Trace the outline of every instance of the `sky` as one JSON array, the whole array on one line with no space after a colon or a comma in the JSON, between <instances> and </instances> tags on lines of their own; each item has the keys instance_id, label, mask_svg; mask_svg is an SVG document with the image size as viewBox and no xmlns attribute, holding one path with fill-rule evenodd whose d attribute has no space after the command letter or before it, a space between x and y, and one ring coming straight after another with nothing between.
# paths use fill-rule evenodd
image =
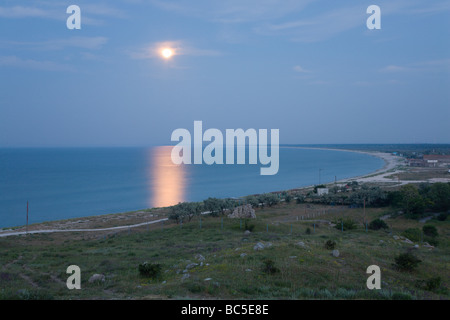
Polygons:
<instances>
[{"instance_id":1,"label":"sky","mask_svg":"<svg viewBox=\"0 0 450 320\"><path fill-rule=\"evenodd\" d=\"M0 147L73 147L170 145L172 132L178 128L186 128L193 134L194 120L203 121L203 129L279 129L281 144L404 143L450 143L450 2L445 0L349 0L343 1L321 0L117 0L113 1L79 0L1 0L0 5ZM366 11L371 4L381 8L381 29L369 30L365 24L370 15ZM78 5L81 11L81 29L67 29L66 22L70 15L65 10L71 5ZM167 60L159 52L166 47L172 48L174 55Z\"/></svg>"}]
</instances>

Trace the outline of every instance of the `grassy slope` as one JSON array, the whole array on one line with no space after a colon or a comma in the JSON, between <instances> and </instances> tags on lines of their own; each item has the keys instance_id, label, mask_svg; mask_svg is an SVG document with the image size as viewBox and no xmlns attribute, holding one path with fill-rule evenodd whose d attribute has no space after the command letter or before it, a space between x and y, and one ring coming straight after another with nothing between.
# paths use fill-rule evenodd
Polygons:
<instances>
[{"instance_id":1,"label":"grassy slope","mask_svg":"<svg viewBox=\"0 0 450 320\"><path fill-rule=\"evenodd\" d=\"M337 208L315 205L307 209L305 204L290 203L257 210L257 219L250 222L256 226L251 235L245 235L240 227L240 221L223 218L223 230L221 226L221 218L202 217L201 226L198 219L180 226L172 224L158 225L117 233L87 234L43 234L0 238L0 298L50 298L63 299L158 298L299 299L352 299L357 298L370 299L411 298L424 299L449 299L450 221L440 222L434 220L428 223L437 226L439 233L439 246L432 250L421 246L413 252L423 261L415 271L410 273L400 272L393 267L394 257L413 246L392 238L410 227L422 227L422 223L402 218L388 219L390 231L365 231L360 223L358 230L342 232L324 223L317 223L315 233L306 235L306 227L314 230L312 222L297 221L297 216L316 214L315 219L332 219L346 215L362 223L362 209ZM138 264L145 261L162 264L163 273L161 279L155 280L139 277ZM81 267L82 290L67 290L65 283L67 278L66 269L71 263ZM382 290L370 290L366 289L367 267L373 263L381 267ZM439 275L443 281L441 288L432 292L420 290L415 286L415 281L428 279ZM189 270L189 279L181 280L185 266L191 262L199 263L195 258L196 253L206 257L202 265ZM280 272L271 275L262 272L263 262L266 258L272 259ZM340 255L337 259L323 246L327 239L335 239ZM389 208L365 210L369 221L390 212ZM89 283L88 278L95 273L102 273L107 277L104 283ZM260 251L252 250L258 241L271 242L272 246ZM309 249L298 246L298 241L303 241Z\"/></svg>"}]
</instances>

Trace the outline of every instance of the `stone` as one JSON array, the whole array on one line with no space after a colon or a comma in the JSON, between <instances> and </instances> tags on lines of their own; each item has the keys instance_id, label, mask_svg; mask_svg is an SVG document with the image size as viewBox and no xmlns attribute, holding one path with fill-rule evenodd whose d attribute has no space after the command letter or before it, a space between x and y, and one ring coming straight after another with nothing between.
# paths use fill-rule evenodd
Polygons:
<instances>
[{"instance_id":1,"label":"stone","mask_svg":"<svg viewBox=\"0 0 450 320\"><path fill-rule=\"evenodd\" d=\"M252 248L257 251L259 250L263 250L265 247L265 245L263 243L259 242Z\"/></svg>"},{"instance_id":2,"label":"stone","mask_svg":"<svg viewBox=\"0 0 450 320\"><path fill-rule=\"evenodd\" d=\"M301 241L300 241L295 244L304 248L306 247L305 243Z\"/></svg>"},{"instance_id":3,"label":"stone","mask_svg":"<svg viewBox=\"0 0 450 320\"><path fill-rule=\"evenodd\" d=\"M406 238L403 240L404 242L410 244L414 244L412 241Z\"/></svg>"},{"instance_id":4,"label":"stone","mask_svg":"<svg viewBox=\"0 0 450 320\"><path fill-rule=\"evenodd\" d=\"M252 231L246 230L244 231L244 235L248 235L252 233L250 232Z\"/></svg>"},{"instance_id":5,"label":"stone","mask_svg":"<svg viewBox=\"0 0 450 320\"><path fill-rule=\"evenodd\" d=\"M399 240L401 238L399 236L395 235L393 237L395 240Z\"/></svg>"},{"instance_id":6,"label":"stone","mask_svg":"<svg viewBox=\"0 0 450 320\"><path fill-rule=\"evenodd\" d=\"M199 261L204 261L205 259L206 258L202 255L200 254L196 254L198 255L195 255L195 259L197 259Z\"/></svg>"},{"instance_id":7,"label":"stone","mask_svg":"<svg viewBox=\"0 0 450 320\"><path fill-rule=\"evenodd\" d=\"M247 269L244 271L249 272L253 271L251 270L253 269Z\"/></svg>"},{"instance_id":8,"label":"stone","mask_svg":"<svg viewBox=\"0 0 450 320\"><path fill-rule=\"evenodd\" d=\"M340 253L339 254L339 250L336 250L336 249L332 251L332 255L335 257L339 257Z\"/></svg>"},{"instance_id":9,"label":"stone","mask_svg":"<svg viewBox=\"0 0 450 320\"><path fill-rule=\"evenodd\" d=\"M199 265L196 263L191 263L187 265L186 268L187 270L188 268L188 270L193 268Z\"/></svg>"},{"instance_id":10,"label":"stone","mask_svg":"<svg viewBox=\"0 0 450 320\"><path fill-rule=\"evenodd\" d=\"M244 253L241 253L243 254L240 254L241 259L242 258L246 256L248 254Z\"/></svg>"},{"instance_id":11,"label":"stone","mask_svg":"<svg viewBox=\"0 0 450 320\"><path fill-rule=\"evenodd\" d=\"M185 273L182 277L181 280L185 280L189 278L190 276L190 274L189 273Z\"/></svg>"},{"instance_id":12,"label":"stone","mask_svg":"<svg viewBox=\"0 0 450 320\"><path fill-rule=\"evenodd\" d=\"M236 207L230 215L228 215L229 218L240 219L245 219L252 218L252 219L256 218L255 210L254 210L250 204L246 204L241 206Z\"/></svg>"},{"instance_id":13,"label":"stone","mask_svg":"<svg viewBox=\"0 0 450 320\"><path fill-rule=\"evenodd\" d=\"M88 281L89 283L98 282L104 282L105 280L105 276L102 274L95 274L91 276Z\"/></svg>"},{"instance_id":14,"label":"stone","mask_svg":"<svg viewBox=\"0 0 450 320\"><path fill-rule=\"evenodd\" d=\"M212 280L212 278L205 278L204 281L208 281Z\"/></svg>"}]
</instances>

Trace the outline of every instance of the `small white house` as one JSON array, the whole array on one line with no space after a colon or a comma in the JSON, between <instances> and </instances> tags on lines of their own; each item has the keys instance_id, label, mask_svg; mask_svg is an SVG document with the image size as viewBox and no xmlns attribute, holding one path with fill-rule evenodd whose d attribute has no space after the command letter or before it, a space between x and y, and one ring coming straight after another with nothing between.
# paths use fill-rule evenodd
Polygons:
<instances>
[{"instance_id":1,"label":"small white house","mask_svg":"<svg viewBox=\"0 0 450 320\"><path fill-rule=\"evenodd\" d=\"M324 195L329 193L329 189L327 188L317 188L317 195L319 196Z\"/></svg>"}]
</instances>

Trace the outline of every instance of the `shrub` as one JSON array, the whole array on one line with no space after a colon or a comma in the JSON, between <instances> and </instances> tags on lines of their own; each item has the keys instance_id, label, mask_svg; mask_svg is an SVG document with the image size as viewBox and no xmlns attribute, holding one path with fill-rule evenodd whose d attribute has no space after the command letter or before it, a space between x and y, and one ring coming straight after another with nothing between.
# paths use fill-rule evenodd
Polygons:
<instances>
[{"instance_id":1,"label":"shrub","mask_svg":"<svg viewBox=\"0 0 450 320\"><path fill-rule=\"evenodd\" d=\"M299 204L304 203L305 201L305 196L303 194L299 193L297 193L296 196L296 203Z\"/></svg>"},{"instance_id":2,"label":"shrub","mask_svg":"<svg viewBox=\"0 0 450 320\"><path fill-rule=\"evenodd\" d=\"M369 224L368 228L372 230L388 229L388 226L384 220L378 219L372 220Z\"/></svg>"},{"instance_id":3,"label":"shrub","mask_svg":"<svg viewBox=\"0 0 450 320\"><path fill-rule=\"evenodd\" d=\"M437 216L437 220L440 221L445 221L449 215L448 213L441 213Z\"/></svg>"},{"instance_id":4,"label":"shrub","mask_svg":"<svg viewBox=\"0 0 450 320\"><path fill-rule=\"evenodd\" d=\"M441 286L442 281L441 277L437 276L438 277L434 277L427 280L417 280L416 283L416 287L417 287L424 290L430 291L434 291L440 288Z\"/></svg>"},{"instance_id":5,"label":"shrub","mask_svg":"<svg viewBox=\"0 0 450 320\"><path fill-rule=\"evenodd\" d=\"M428 279L425 283L425 289L429 291L433 291L439 289L441 285L441 277L437 276L439 277L435 277Z\"/></svg>"},{"instance_id":6,"label":"shrub","mask_svg":"<svg viewBox=\"0 0 450 320\"><path fill-rule=\"evenodd\" d=\"M356 225L355 221L350 218L343 219L341 218L336 221L333 222L336 224L335 228L341 231L342 227L344 231L356 229L357 226Z\"/></svg>"},{"instance_id":7,"label":"shrub","mask_svg":"<svg viewBox=\"0 0 450 320\"><path fill-rule=\"evenodd\" d=\"M424 225L422 229L424 235L434 238L438 236L438 232L436 228L437 227L435 227L431 225Z\"/></svg>"},{"instance_id":8,"label":"shrub","mask_svg":"<svg viewBox=\"0 0 450 320\"><path fill-rule=\"evenodd\" d=\"M396 292L392 294L391 299L394 300L412 300L412 296L410 294L406 293L398 292Z\"/></svg>"},{"instance_id":9,"label":"shrub","mask_svg":"<svg viewBox=\"0 0 450 320\"><path fill-rule=\"evenodd\" d=\"M280 271L276 266L275 268L275 263L273 260L269 259L266 259L262 262L264 263L263 272L264 272L268 274L274 274L279 272Z\"/></svg>"},{"instance_id":10,"label":"shrub","mask_svg":"<svg viewBox=\"0 0 450 320\"><path fill-rule=\"evenodd\" d=\"M283 194L285 202L288 203L290 203L293 197L291 194L287 193Z\"/></svg>"},{"instance_id":11,"label":"shrub","mask_svg":"<svg viewBox=\"0 0 450 320\"><path fill-rule=\"evenodd\" d=\"M157 278L160 276L161 272L161 266L160 264L156 264L145 262L141 264L140 263L138 269L141 276L146 277L153 278Z\"/></svg>"},{"instance_id":12,"label":"shrub","mask_svg":"<svg viewBox=\"0 0 450 320\"><path fill-rule=\"evenodd\" d=\"M308 227L306 230L306 234L309 234L307 235L311 234L311 229Z\"/></svg>"},{"instance_id":13,"label":"shrub","mask_svg":"<svg viewBox=\"0 0 450 320\"><path fill-rule=\"evenodd\" d=\"M248 224L248 220L245 220L244 230L247 230L253 232L253 231L255 227L256 226L252 224Z\"/></svg>"},{"instance_id":14,"label":"shrub","mask_svg":"<svg viewBox=\"0 0 450 320\"><path fill-rule=\"evenodd\" d=\"M325 248L329 250L334 250L336 246L336 242L332 240L327 240L325 244Z\"/></svg>"},{"instance_id":15,"label":"shrub","mask_svg":"<svg viewBox=\"0 0 450 320\"><path fill-rule=\"evenodd\" d=\"M420 241L421 237L421 230L417 228L408 228L410 229L406 229L401 235L407 238L412 241L416 242Z\"/></svg>"},{"instance_id":16,"label":"shrub","mask_svg":"<svg viewBox=\"0 0 450 320\"><path fill-rule=\"evenodd\" d=\"M409 252L401 254L395 258L395 265L398 270L403 271L407 271L409 272L414 270L418 265L422 261L412 254L412 253Z\"/></svg>"}]
</instances>

